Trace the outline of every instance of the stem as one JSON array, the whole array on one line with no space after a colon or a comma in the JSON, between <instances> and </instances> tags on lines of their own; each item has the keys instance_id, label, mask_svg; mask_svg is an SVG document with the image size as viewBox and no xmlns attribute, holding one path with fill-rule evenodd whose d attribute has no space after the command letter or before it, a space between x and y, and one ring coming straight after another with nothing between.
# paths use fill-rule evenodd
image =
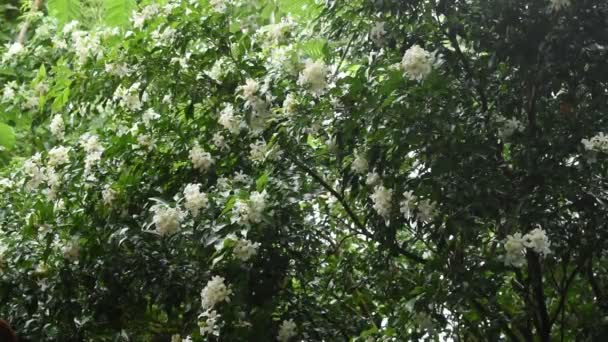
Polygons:
<instances>
[{"instance_id":1,"label":"stem","mask_svg":"<svg viewBox=\"0 0 608 342\"><path fill-rule=\"evenodd\" d=\"M16 39L16 42L23 44L25 43L27 32L29 28L29 22L30 21L26 20L21 27L20 31ZM43 3L43 0L33 0L32 3L30 13L32 14L39 10Z\"/></svg>"},{"instance_id":2,"label":"stem","mask_svg":"<svg viewBox=\"0 0 608 342\"><path fill-rule=\"evenodd\" d=\"M540 339L543 342L550 342L551 323L545 301L545 296L543 286L543 281L542 270L538 254L531 251L527 251L528 267L528 272L530 279L534 298L536 302L536 309L538 317L536 324Z\"/></svg>"}]
</instances>

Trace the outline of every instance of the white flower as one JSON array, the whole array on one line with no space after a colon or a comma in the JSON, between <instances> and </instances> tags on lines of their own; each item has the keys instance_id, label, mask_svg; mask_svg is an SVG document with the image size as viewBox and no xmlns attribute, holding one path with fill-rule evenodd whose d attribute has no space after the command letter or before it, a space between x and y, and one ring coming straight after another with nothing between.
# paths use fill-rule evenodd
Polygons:
<instances>
[{"instance_id":1,"label":"white flower","mask_svg":"<svg viewBox=\"0 0 608 342\"><path fill-rule=\"evenodd\" d=\"M65 258L71 261L74 261L78 259L80 252L80 248L79 243L77 238L75 238L70 241L64 244L64 245L61 250L64 257Z\"/></svg>"},{"instance_id":2,"label":"white flower","mask_svg":"<svg viewBox=\"0 0 608 342\"><path fill-rule=\"evenodd\" d=\"M507 236L504 246L506 253L504 260L505 265L511 265L515 267L521 267L525 262L525 251L524 240L519 232L514 234Z\"/></svg>"},{"instance_id":3,"label":"white flower","mask_svg":"<svg viewBox=\"0 0 608 342\"><path fill-rule=\"evenodd\" d=\"M142 101L139 96L140 90L140 83L136 82L127 89L120 85L115 91L113 96L114 100L118 101L121 107L135 111L142 109Z\"/></svg>"},{"instance_id":4,"label":"white flower","mask_svg":"<svg viewBox=\"0 0 608 342\"><path fill-rule=\"evenodd\" d=\"M4 46L8 49L7 50L3 55L3 61L8 61L21 54L25 51L25 49L23 45L19 42L15 42L11 44L9 43Z\"/></svg>"},{"instance_id":5,"label":"white flower","mask_svg":"<svg viewBox=\"0 0 608 342\"><path fill-rule=\"evenodd\" d=\"M209 77L217 82L217 83L222 84L222 80L224 77L229 71L229 66L227 61L225 58L221 58L217 60L216 60L210 70L205 72Z\"/></svg>"},{"instance_id":6,"label":"white flower","mask_svg":"<svg viewBox=\"0 0 608 342\"><path fill-rule=\"evenodd\" d=\"M297 335L297 326L295 322L292 319L283 321L279 329L278 335L277 336L277 340L280 342L288 342L289 340Z\"/></svg>"},{"instance_id":7,"label":"white flower","mask_svg":"<svg viewBox=\"0 0 608 342\"><path fill-rule=\"evenodd\" d=\"M361 153L356 155L354 160L351 166L351 168L355 173L359 174L363 174L367 172L368 170L368 163L367 158L366 158L364 153Z\"/></svg>"},{"instance_id":8,"label":"white flower","mask_svg":"<svg viewBox=\"0 0 608 342\"><path fill-rule=\"evenodd\" d=\"M17 85L15 81L13 81L5 84L3 89L2 102L9 102L14 100L16 94L15 90L17 89Z\"/></svg>"},{"instance_id":9,"label":"white flower","mask_svg":"<svg viewBox=\"0 0 608 342\"><path fill-rule=\"evenodd\" d=\"M221 150L224 150L228 148L228 145L224 136L221 132L217 132L213 134L212 140L215 146Z\"/></svg>"},{"instance_id":10,"label":"white flower","mask_svg":"<svg viewBox=\"0 0 608 342\"><path fill-rule=\"evenodd\" d=\"M254 164L259 164L263 163L267 159L274 160L279 154L275 148L269 148L268 144L263 140L259 140L254 143L250 144L250 158Z\"/></svg>"},{"instance_id":11,"label":"white flower","mask_svg":"<svg viewBox=\"0 0 608 342\"><path fill-rule=\"evenodd\" d=\"M102 197L103 203L107 206L111 206L117 196L117 192L110 187L110 185L105 185L104 191L103 189L102 192Z\"/></svg>"},{"instance_id":12,"label":"white flower","mask_svg":"<svg viewBox=\"0 0 608 342\"><path fill-rule=\"evenodd\" d=\"M52 119L49 127L51 132L57 139L62 140L64 137L64 131L65 127L63 119L61 115L60 114L56 114Z\"/></svg>"},{"instance_id":13,"label":"white flower","mask_svg":"<svg viewBox=\"0 0 608 342\"><path fill-rule=\"evenodd\" d=\"M375 44L379 45L383 43L385 34L386 34L385 26L385 22L377 22L372 28L370 33L370 37Z\"/></svg>"},{"instance_id":14,"label":"white flower","mask_svg":"<svg viewBox=\"0 0 608 342\"><path fill-rule=\"evenodd\" d=\"M298 103L294 95L290 93L286 97L282 105L283 112L288 115L294 114L297 108L298 104Z\"/></svg>"},{"instance_id":15,"label":"white flower","mask_svg":"<svg viewBox=\"0 0 608 342\"><path fill-rule=\"evenodd\" d=\"M257 250L261 244L257 243L253 243L249 240L241 239L237 239L233 251L235 257L243 261L247 261L252 257L257 254Z\"/></svg>"},{"instance_id":16,"label":"white flower","mask_svg":"<svg viewBox=\"0 0 608 342\"><path fill-rule=\"evenodd\" d=\"M90 153L96 152L100 152L104 151L104 149L99 140L99 136L94 134L89 133L85 133L80 137L79 142L80 146L84 149L85 152Z\"/></svg>"},{"instance_id":17,"label":"white flower","mask_svg":"<svg viewBox=\"0 0 608 342\"><path fill-rule=\"evenodd\" d=\"M400 206L400 211L404 216L407 220L410 218L416 206L415 202L417 201L417 197L413 194L413 191L407 191L403 193L403 195L404 199L401 201Z\"/></svg>"},{"instance_id":18,"label":"white flower","mask_svg":"<svg viewBox=\"0 0 608 342\"><path fill-rule=\"evenodd\" d=\"M262 220L264 212L267 206L266 200L267 198L267 194L266 190L261 193L255 191L250 194L249 201L244 201L239 199L236 201L232 210L233 213L232 222L237 222L242 225L248 225L252 223L260 223Z\"/></svg>"},{"instance_id":19,"label":"white flower","mask_svg":"<svg viewBox=\"0 0 608 342\"><path fill-rule=\"evenodd\" d=\"M197 217L200 210L201 209L206 207L208 203L208 198L206 194L200 191L201 184L188 184L185 188L183 193L184 193L185 202L184 207L190 211L193 217Z\"/></svg>"},{"instance_id":20,"label":"white flower","mask_svg":"<svg viewBox=\"0 0 608 342\"><path fill-rule=\"evenodd\" d=\"M47 194L50 199L55 199L56 197L57 192L59 189L61 185L61 175L57 173L54 169L50 167L46 169L46 175L45 175L48 188L48 192Z\"/></svg>"},{"instance_id":21,"label":"white flower","mask_svg":"<svg viewBox=\"0 0 608 342\"><path fill-rule=\"evenodd\" d=\"M601 132L589 139L582 139L581 142L586 150L599 152L608 153L608 135L606 135L602 132Z\"/></svg>"},{"instance_id":22,"label":"white flower","mask_svg":"<svg viewBox=\"0 0 608 342\"><path fill-rule=\"evenodd\" d=\"M160 27L158 28L150 34L155 46L170 46L173 42L178 30L170 26L166 26L161 33Z\"/></svg>"},{"instance_id":23,"label":"white flower","mask_svg":"<svg viewBox=\"0 0 608 342\"><path fill-rule=\"evenodd\" d=\"M558 11L571 5L571 1L569 0L550 0L550 2L551 2L549 6L552 11Z\"/></svg>"},{"instance_id":24,"label":"white flower","mask_svg":"<svg viewBox=\"0 0 608 342\"><path fill-rule=\"evenodd\" d=\"M13 181L7 178L0 178L0 189L9 189L13 187L14 185Z\"/></svg>"},{"instance_id":25,"label":"white flower","mask_svg":"<svg viewBox=\"0 0 608 342\"><path fill-rule=\"evenodd\" d=\"M166 235L170 235L180 230L180 225L184 215L178 208L174 208L166 205L159 204L152 207L151 210L154 212L153 221L156 227L156 231L162 236Z\"/></svg>"},{"instance_id":26,"label":"white flower","mask_svg":"<svg viewBox=\"0 0 608 342\"><path fill-rule=\"evenodd\" d=\"M69 154L70 148L62 146L58 146L51 149L48 153L49 158L48 163L49 165L54 167L55 166L63 165L69 162Z\"/></svg>"},{"instance_id":27,"label":"white flower","mask_svg":"<svg viewBox=\"0 0 608 342\"><path fill-rule=\"evenodd\" d=\"M152 4L154 5L149 5L145 7L139 12L134 11L132 14L131 19L134 28L141 29L145 23L145 21L157 15L159 11L158 5Z\"/></svg>"},{"instance_id":28,"label":"white flower","mask_svg":"<svg viewBox=\"0 0 608 342\"><path fill-rule=\"evenodd\" d=\"M150 108L144 112L142 116L142 120L144 124L144 125L149 126L151 122L160 118L160 115L153 110L155 109Z\"/></svg>"},{"instance_id":29,"label":"white flower","mask_svg":"<svg viewBox=\"0 0 608 342\"><path fill-rule=\"evenodd\" d=\"M431 73L433 64L433 58L431 54L418 45L414 45L407 50L404 55L400 65L402 69L410 80L414 80L421 81Z\"/></svg>"},{"instance_id":30,"label":"white flower","mask_svg":"<svg viewBox=\"0 0 608 342\"><path fill-rule=\"evenodd\" d=\"M109 64L105 64L105 71L110 74L113 75L120 77L124 77L128 75L134 71L125 63L120 64L108 63Z\"/></svg>"},{"instance_id":31,"label":"white flower","mask_svg":"<svg viewBox=\"0 0 608 342\"><path fill-rule=\"evenodd\" d=\"M29 159L25 161L23 166L25 174L31 178L26 184L26 188L30 190L37 188L46 178L45 172L45 168L41 166L41 156L39 152Z\"/></svg>"},{"instance_id":32,"label":"white flower","mask_svg":"<svg viewBox=\"0 0 608 342\"><path fill-rule=\"evenodd\" d=\"M380 177L378 173L376 172L370 172L367 174L366 181L366 185L371 186L375 185L380 181Z\"/></svg>"},{"instance_id":33,"label":"white flower","mask_svg":"<svg viewBox=\"0 0 608 342\"><path fill-rule=\"evenodd\" d=\"M229 302L230 300L229 296L233 293L229 286L226 286L224 277L218 276L214 276L208 282L201 292L201 299L202 309L207 310L212 308L216 306L215 305L224 301Z\"/></svg>"},{"instance_id":34,"label":"white flower","mask_svg":"<svg viewBox=\"0 0 608 342\"><path fill-rule=\"evenodd\" d=\"M226 0L209 0L209 4L213 7L213 10L219 13L226 13L227 9L228 1Z\"/></svg>"},{"instance_id":35,"label":"white flower","mask_svg":"<svg viewBox=\"0 0 608 342\"><path fill-rule=\"evenodd\" d=\"M545 231L540 228L536 228L526 234L523 238L523 242L526 247L531 249L535 251L535 252L544 256L551 253L550 248L550 242L547 236Z\"/></svg>"},{"instance_id":36,"label":"white flower","mask_svg":"<svg viewBox=\"0 0 608 342\"><path fill-rule=\"evenodd\" d=\"M506 139L513 135L516 131L521 133L526 127L518 120L514 118L508 119L501 116L496 117L496 121L500 126L498 132L501 139Z\"/></svg>"},{"instance_id":37,"label":"white flower","mask_svg":"<svg viewBox=\"0 0 608 342\"><path fill-rule=\"evenodd\" d=\"M550 242L545 231L540 228L536 228L526 234L522 237L520 233L516 233L508 236L505 242L505 249L506 253L505 260L505 264L517 267L521 267L525 262L525 248L529 248L540 255L545 256L551 253L550 246Z\"/></svg>"},{"instance_id":38,"label":"white flower","mask_svg":"<svg viewBox=\"0 0 608 342\"><path fill-rule=\"evenodd\" d=\"M418 212L419 218L421 221L425 221L427 222L432 220L435 215L436 211L435 207L437 205L428 199L425 199L418 202Z\"/></svg>"},{"instance_id":39,"label":"white flower","mask_svg":"<svg viewBox=\"0 0 608 342\"><path fill-rule=\"evenodd\" d=\"M215 162L210 153L205 151L200 147L200 146L196 145L190 150L189 155L190 159L195 169L202 171L207 171Z\"/></svg>"},{"instance_id":40,"label":"white flower","mask_svg":"<svg viewBox=\"0 0 608 342\"><path fill-rule=\"evenodd\" d=\"M203 322L199 322L201 336L205 336L210 335L219 336L220 330L219 321L221 317L216 310L212 310L208 309L199 316L199 320L204 318L206 320Z\"/></svg>"},{"instance_id":41,"label":"white flower","mask_svg":"<svg viewBox=\"0 0 608 342\"><path fill-rule=\"evenodd\" d=\"M218 120L218 123L233 134L238 134L241 129L241 122L240 118L236 117L235 115L233 106L230 104L226 104L223 110L220 112L220 116Z\"/></svg>"},{"instance_id":42,"label":"white flower","mask_svg":"<svg viewBox=\"0 0 608 342\"><path fill-rule=\"evenodd\" d=\"M373 207L381 217L382 216L386 218L390 213L391 205L392 190L386 188L382 185L377 185L374 190L374 193L370 197L374 203Z\"/></svg>"},{"instance_id":43,"label":"white flower","mask_svg":"<svg viewBox=\"0 0 608 342\"><path fill-rule=\"evenodd\" d=\"M303 71L299 75L298 83L299 85L308 87L313 94L317 96L323 94L327 86L327 82L326 80L328 72L327 66L321 61L317 61L307 60L304 67Z\"/></svg>"},{"instance_id":44,"label":"white flower","mask_svg":"<svg viewBox=\"0 0 608 342\"><path fill-rule=\"evenodd\" d=\"M85 158L85 174L89 174L94 166L98 164L104 151L104 149L99 140L99 136L89 133L84 133L80 138L80 146L84 149L87 154Z\"/></svg>"},{"instance_id":45,"label":"white flower","mask_svg":"<svg viewBox=\"0 0 608 342\"><path fill-rule=\"evenodd\" d=\"M247 79L245 85L239 87L242 93L243 98L247 101L251 102L255 102L257 98L257 94L258 94L260 87L259 83L255 80L251 79Z\"/></svg>"}]
</instances>

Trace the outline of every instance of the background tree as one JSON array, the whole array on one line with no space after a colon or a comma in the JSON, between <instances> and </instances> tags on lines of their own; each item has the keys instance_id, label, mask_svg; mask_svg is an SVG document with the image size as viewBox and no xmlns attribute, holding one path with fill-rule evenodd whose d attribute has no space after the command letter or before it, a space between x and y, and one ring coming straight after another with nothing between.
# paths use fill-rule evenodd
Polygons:
<instances>
[{"instance_id":1,"label":"background tree","mask_svg":"<svg viewBox=\"0 0 608 342\"><path fill-rule=\"evenodd\" d=\"M1 112L29 119L22 130L15 124L18 150L28 159L14 158L1 181L0 314L9 318L26 336L36 340L167 340L270 341L274 340L385 341L454 339L532 341L599 340L608 335L606 216L607 87L608 5L599 1L338 1L217 1L145 1L129 16L131 7L114 7L112 1L49 1L46 16L33 17L31 37L24 46L9 45L3 52Z\"/></svg>"}]
</instances>

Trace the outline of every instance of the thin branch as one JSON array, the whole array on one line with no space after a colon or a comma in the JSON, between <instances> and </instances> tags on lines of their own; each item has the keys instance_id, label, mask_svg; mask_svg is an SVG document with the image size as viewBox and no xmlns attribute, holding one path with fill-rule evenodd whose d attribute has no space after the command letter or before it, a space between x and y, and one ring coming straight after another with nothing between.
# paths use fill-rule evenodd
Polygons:
<instances>
[{"instance_id":1,"label":"thin branch","mask_svg":"<svg viewBox=\"0 0 608 342\"><path fill-rule=\"evenodd\" d=\"M16 39L16 42L23 44L25 43L27 32L29 28L29 20L26 19L26 20L22 25L19 33ZM43 2L43 0L33 0L32 3L30 13L33 14L39 10L42 6Z\"/></svg>"},{"instance_id":2,"label":"thin branch","mask_svg":"<svg viewBox=\"0 0 608 342\"><path fill-rule=\"evenodd\" d=\"M342 206L356 227L367 237L374 240L373 234L366 229L343 196L339 193L317 173L305 164L298 160L297 158L287 155L288 158L298 167L308 174L335 197ZM426 260L396 244L391 244L391 248L411 260L421 264L426 263Z\"/></svg>"},{"instance_id":3,"label":"thin branch","mask_svg":"<svg viewBox=\"0 0 608 342\"><path fill-rule=\"evenodd\" d=\"M542 278L543 278L541 266L538 254L528 250L527 256L528 262L528 272L531 282L533 295L536 302L536 306L538 317L537 328L541 342L551 342L550 335L551 326L547 307L545 301L545 297Z\"/></svg>"}]
</instances>

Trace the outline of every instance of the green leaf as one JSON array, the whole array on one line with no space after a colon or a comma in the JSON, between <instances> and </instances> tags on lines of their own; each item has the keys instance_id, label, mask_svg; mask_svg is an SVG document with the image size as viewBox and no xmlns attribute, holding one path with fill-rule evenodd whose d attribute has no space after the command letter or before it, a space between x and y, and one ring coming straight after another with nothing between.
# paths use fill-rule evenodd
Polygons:
<instances>
[{"instance_id":1,"label":"green leaf","mask_svg":"<svg viewBox=\"0 0 608 342\"><path fill-rule=\"evenodd\" d=\"M300 45L300 49L303 53L311 58L316 60L321 59L326 59L329 54L329 50L327 42L325 39L315 39L304 42Z\"/></svg>"},{"instance_id":2,"label":"green leaf","mask_svg":"<svg viewBox=\"0 0 608 342\"><path fill-rule=\"evenodd\" d=\"M285 13L288 13L296 17L304 19L317 17L316 16L321 13L322 7L316 4L314 0L279 0L278 3L279 8Z\"/></svg>"},{"instance_id":3,"label":"green leaf","mask_svg":"<svg viewBox=\"0 0 608 342\"><path fill-rule=\"evenodd\" d=\"M81 8L81 4L79 0L49 0L47 6L49 15L56 18L61 26L62 25L73 20L78 20L81 16L82 12Z\"/></svg>"},{"instance_id":4,"label":"green leaf","mask_svg":"<svg viewBox=\"0 0 608 342\"><path fill-rule=\"evenodd\" d=\"M224 215L230 211L234 206L236 201L236 197L235 196L231 196L227 202L225 207L220 214L220 217Z\"/></svg>"},{"instance_id":5,"label":"green leaf","mask_svg":"<svg viewBox=\"0 0 608 342\"><path fill-rule=\"evenodd\" d=\"M133 11L137 8L137 4L135 0L104 0L103 4L105 12L104 15L104 23L109 26L116 27L125 27L130 25L129 19Z\"/></svg>"},{"instance_id":6,"label":"green leaf","mask_svg":"<svg viewBox=\"0 0 608 342\"><path fill-rule=\"evenodd\" d=\"M16 140L15 134L13 128L10 126L3 123L0 123L0 146L10 150L11 149L15 146Z\"/></svg>"},{"instance_id":7,"label":"green leaf","mask_svg":"<svg viewBox=\"0 0 608 342\"><path fill-rule=\"evenodd\" d=\"M269 178L269 174L266 170L256 181L256 190L259 192L263 190L268 182Z\"/></svg>"}]
</instances>

